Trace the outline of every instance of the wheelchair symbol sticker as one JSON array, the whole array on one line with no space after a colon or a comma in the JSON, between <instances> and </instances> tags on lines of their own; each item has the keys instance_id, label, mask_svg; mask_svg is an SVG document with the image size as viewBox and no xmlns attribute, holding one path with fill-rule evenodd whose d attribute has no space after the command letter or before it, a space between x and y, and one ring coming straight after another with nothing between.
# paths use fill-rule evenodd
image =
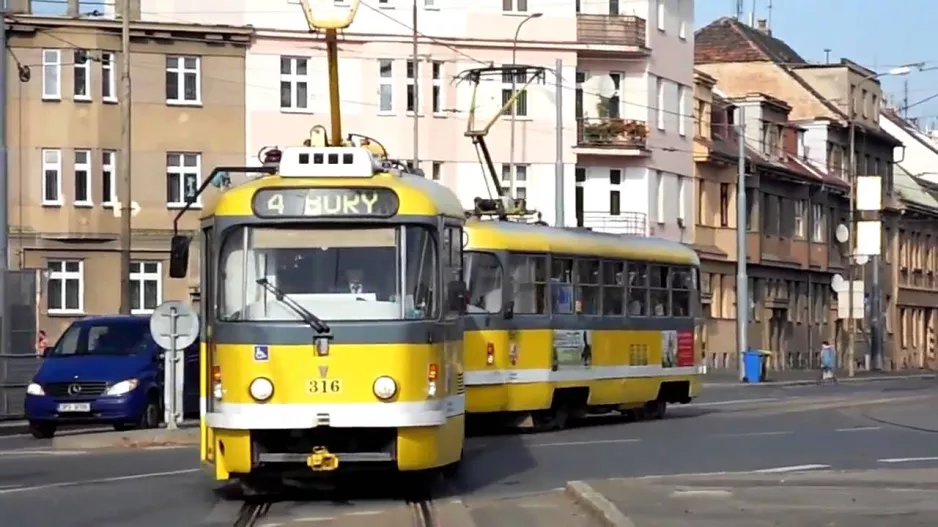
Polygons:
<instances>
[{"instance_id":1,"label":"wheelchair symbol sticker","mask_svg":"<svg viewBox=\"0 0 938 527\"><path fill-rule=\"evenodd\" d=\"M265 362L269 360L269 348L266 346L255 346L254 351L254 360L260 362Z\"/></svg>"}]
</instances>

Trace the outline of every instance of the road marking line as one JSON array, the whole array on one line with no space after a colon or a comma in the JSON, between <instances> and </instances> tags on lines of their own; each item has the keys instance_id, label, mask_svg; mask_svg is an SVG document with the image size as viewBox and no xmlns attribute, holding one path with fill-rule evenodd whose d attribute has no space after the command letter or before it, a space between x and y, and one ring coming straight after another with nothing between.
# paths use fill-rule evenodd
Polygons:
<instances>
[{"instance_id":1,"label":"road marking line","mask_svg":"<svg viewBox=\"0 0 938 527\"><path fill-rule=\"evenodd\" d=\"M29 486L7 489L0 489L0 495L16 493L78 486L85 485L110 483L179 475L198 472L203 469L198 468L193 469L188 469L172 471L140 474L107 478L62 482L41 485Z\"/></svg>"},{"instance_id":2,"label":"road marking line","mask_svg":"<svg viewBox=\"0 0 938 527\"><path fill-rule=\"evenodd\" d=\"M753 473L764 474L784 473L827 469L831 468L830 465L814 464L807 464L805 465L787 466L756 470L752 471Z\"/></svg>"},{"instance_id":3,"label":"road marking line","mask_svg":"<svg viewBox=\"0 0 938 527\"><path fill-rule=\"evenodd\" d=\"M87 454L87 451L71 450L30 450L25 449L19 450L0 451L0 456L27 456L31 455L46 456L71 456Z\"/></svg>"},{"instance_id":4,"label":"road marking line","mask_svg":"<svg viewBox=\"0 0 938 527\"><path fill-rule=\"evenodd\" d=\"M938 457L910 457L908 458L892 458L878 459L877 462L891 464L913 462L934 461L938 461Z\"/></svg>"},{"instance_id":5,"label":"road marking line","mask_svg":"<svg viewBox=\"0 0 938 527\"><path fill-rule=\"evenodd\" d=\"M525 445L533 448L536 447L548 447L571 446L576 446L600 444L608 444L631 443L643 441L640 439L631 438L629 439L595 440L589 441L576 441L564 442L542 443L536 443Z\"/></svg>"},{"instance_id":6,"label":"road marking line","mask_svg":"<svg viewBox=\"0 0 938 527\"><path fill-rule=\"evenodd\" d=\"M699 490L679 490L672 492L671 496L676 497L729 497L734 496L732 492L722 489L701 489Z\"/></svg>"},{"instance_id":7,"label":"road marking line","mask_svg":"<svg viewBox=\"0 0 938 527\"><path fill-rule=\"evenodd\" d=\"M881 430L882 428L878 426L868 426L864 427L840 428L835 430L835 432L849 432L866 431L870 431Z\"/></svg>"},{"instance_id":8,"label":"road marking line","mask_svg":"<svg viewBox=\"0 0 938 527\"><path fill-rule=\"evenodd\" d=\"M753 399L743 399L709 402L695 403L691 403L679 406L678 408L693 407L702 407L723 406L727 405L751 403L765 402L780 401L780 398L755 398Z\"/></svg>"},{"instance_id":9,"label":"road marking line","mask_svg":"<svg viewBox=\"0 0 938 527\"><path fill-rule=\"evenodd\" d=\"M748 432L729 434L716 434L704 437L716 437L720 438L741 437L775 436L783 435L787 435L794 432L788 431L769 431L767 432Z\"/></svg>"},{"instance_id":10,"label":"road marking line","mask_svg":"<svg viewBox=\"0 0 938 527\"><path fill-rule=\"evenodd\" d=\"M298 522L315 522L330 521L335 519L335 517L301 517L299 518L295 518L290 521Z\"/></svg>"}]
</instances>

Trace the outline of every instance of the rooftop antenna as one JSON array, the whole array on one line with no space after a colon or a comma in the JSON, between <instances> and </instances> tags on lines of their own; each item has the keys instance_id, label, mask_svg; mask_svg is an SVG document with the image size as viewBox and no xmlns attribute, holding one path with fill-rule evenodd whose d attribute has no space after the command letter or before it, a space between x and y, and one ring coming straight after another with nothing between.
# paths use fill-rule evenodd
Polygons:
<instances>
[{"instance_id":1,"label":"rooftop antenna","mask_svg":"<svg viewBox=\"0 0 938 527\"><path fill-rule=\"evenodd\" d=\"M739 21L741 20L743 16L744 4L744 0L736 0L735 17L736 20Z\"/></svg>"},{"instance_id":2,"label":"rooftop antenna","mask_svg":"<svg viewBox=\"0 0 938 527\"><path fill-rule=\"evenodd\" d=\"M343 145L341 118L338 59L338 31L349 27L356 15L361 0L350 0L348 4L337 5L331 0L300 0L301 4L310 32L324 32L327 53L330 100L330 108L331 130L329 144L334 147ZM311 8L311 2L316 2L316 9Z\"/></svg>"},{"instance_id":3,"label":"rooftop antenna","mask_svg":"<svg viewBox=\"0 0 938 527\"><path fill-rule=\"evenodd\" d=\"M749 26L751 27L755 27L756 0L752 0L751 4L751 8L749 20Z\"/></svg>"},{"instance_id":4,"label":"rooftop antenna","mask_svg":"<svg viewBox=\"0 0 938 527\"><path fill-rule=\"evenodd\" d=\"M831 48L824 48L825 56L825 64L830 64L830 59L829 61L831 50L832 52Z\"/></svg>"},{"instance_id":5,"label":"rooftop antenna","mask_svg":"<svg viewBox=\"0 0 938 527\"><path fill-rule=\"evenodd\" d=\"M772 18L773 4L772 0L768 0L767 9L767 30L771 36Z\"/></svg>"}]
</instances>

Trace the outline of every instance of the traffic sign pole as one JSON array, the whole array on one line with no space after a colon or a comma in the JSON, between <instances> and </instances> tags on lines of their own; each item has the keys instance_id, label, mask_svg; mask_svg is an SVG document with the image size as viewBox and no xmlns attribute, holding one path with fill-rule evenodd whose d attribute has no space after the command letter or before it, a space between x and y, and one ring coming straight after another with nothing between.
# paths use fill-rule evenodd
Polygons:
<instances>
[{"instance_id":1,"label":"traffic sign pole","mask_svg":"<svg viewBox=\"0 0 938 527\"><path fill-rule=\"evenodd\" d=\"M197 316L192 309L178 301L169 301L159 305L151 316L150 327L151 335L156 343L165 350L164 357L164 376L163 380L164 418L167 428L175 429L182 420L183 414L184 375L185 361L179 352L191 346L198 337L200 324Z\"/></svg>"}]
</instances>

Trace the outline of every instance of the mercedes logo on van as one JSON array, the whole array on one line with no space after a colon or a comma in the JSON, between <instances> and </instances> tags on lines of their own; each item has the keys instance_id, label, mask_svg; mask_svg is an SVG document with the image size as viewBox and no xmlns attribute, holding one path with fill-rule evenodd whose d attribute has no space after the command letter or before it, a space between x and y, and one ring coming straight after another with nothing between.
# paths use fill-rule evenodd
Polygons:
<instances>
[{"instance_id":1,"label":"mercedes logo on van","mask_svg":"<svg viewBox=\"0 0 938 527\"><path fill-rule=\"evenodd\" d=\"M68 388L68 394L74 396L80 394L81 390L81 386L78 384L71 384Z\"/></svg>"}]
</instances>

